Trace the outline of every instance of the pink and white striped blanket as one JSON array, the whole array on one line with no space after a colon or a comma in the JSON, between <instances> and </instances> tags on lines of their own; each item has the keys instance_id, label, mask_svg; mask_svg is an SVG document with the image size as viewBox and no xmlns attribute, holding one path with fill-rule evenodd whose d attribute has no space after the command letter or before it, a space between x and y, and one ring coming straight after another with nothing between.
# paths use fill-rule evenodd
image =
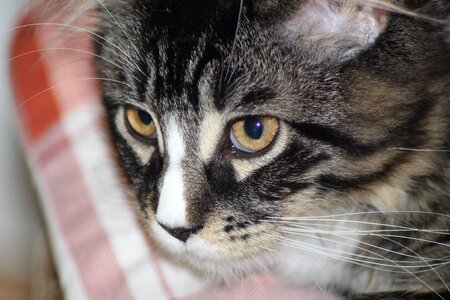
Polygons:
<instances>
[{"instance_id":1,"label":"pink and white striped blanket","mask_svg":"<svg viewBox=\"0 0 450 300\"><path fill-rule=\"evenodd\" d=\"M34 22L33 11L21 20L22 27L17 32L13 41L11 71L25 146L34 179L39 191L58 271L65 296L68 300L97 299L181 299L189 300L212 299L335 299L313 287L293 287L267 275L259 275L225 286L212 285L183 268L159 257L148 243L133 197L127 191L114 162L114 155L109 143L100 99L99 84L93 69L92 33L66 25L67 32L59 25L48 23L29 24ZM55 36L55 30L61 31Z\"/></svg>"}]
</instances>

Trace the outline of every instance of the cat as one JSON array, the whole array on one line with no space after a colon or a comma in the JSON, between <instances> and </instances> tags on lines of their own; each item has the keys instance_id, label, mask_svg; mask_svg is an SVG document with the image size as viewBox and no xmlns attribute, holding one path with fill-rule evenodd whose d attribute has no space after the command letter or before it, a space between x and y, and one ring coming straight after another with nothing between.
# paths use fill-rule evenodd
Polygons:
<instances>
[{"instance_id":1,"label":"cat","mask_svg":"<svg viewBox=\"0 0 450 300\"><path fill-rule=\"evenodd\" d=\"M137 197L154 241L163 252L204 275L223 282L259 271L270 272L294 284L312 283L349 299L448 299L450 294L450 56L448 39L450 4L445 0L391 2L377 1L293 0L112 0L108 2L94 1L100 14L96 52L96 68L102 81L102 93L112 139L121 165Z\"/></svg>"}]
</instances>

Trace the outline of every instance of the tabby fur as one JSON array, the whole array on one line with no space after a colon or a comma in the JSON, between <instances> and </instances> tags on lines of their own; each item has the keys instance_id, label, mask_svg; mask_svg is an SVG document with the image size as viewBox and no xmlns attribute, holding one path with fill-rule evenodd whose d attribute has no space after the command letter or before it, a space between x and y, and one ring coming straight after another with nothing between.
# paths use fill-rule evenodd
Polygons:
<instances>
[{"instance_id":1,"label":"tabby fur","mask_svg":"<svg viewBox=\"0 0 450 300\"><path fill-rule=\"evenodd\" d=\"M205 276L227 281L259 271L271 272L296 284L312 283L352 299L448 299L450 280L450 102L449 2L445 0L392 2L380 1L277 0L121 0L108 2L94 1L100 16L97 43L97 71L103 80L102 89L113 141L116 146L121 164L138 199L154 240L163 252ZM269 149L253 154L241 153L234 148L229 136L230 128L235 121L248 116L270 116L279 119L281 129ZM125 111L128 106L150 113L158 129L157 141L144 140L133 135L126 121ZM184 241L174 236L190 229Z\"/></svg>"}]
</instances>

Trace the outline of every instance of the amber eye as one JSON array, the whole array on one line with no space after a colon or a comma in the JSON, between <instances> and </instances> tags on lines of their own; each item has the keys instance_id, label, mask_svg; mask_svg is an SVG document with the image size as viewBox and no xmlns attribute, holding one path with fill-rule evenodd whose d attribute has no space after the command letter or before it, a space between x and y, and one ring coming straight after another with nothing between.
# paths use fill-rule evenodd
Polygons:
<instances>
[{"instance_id":1,"label":"amber eye","mask_svg":"<svg viewBox=\"0 0 450 300\"><path fill-rule=\"evenodd\" d=\"M230 134L230 138L232 143L237 149L248 153L252 153L260 151L270 146L278 131L279 126L278 119L271 117L266 117L252 116L243 119L233 124Z\"/></svg>"},{"instance_id":2,"label":"amber eye","mask_svg":"<svg viewBox=\"0 0 450 300\"><path fill-rule=\"evenodd\" d=\"M154 122L150 114L142 110L130 107L126 109L126 116L129 127L137 134L141 137L145 138L150 139L156 138L156 127Z\"/></svg>"}]
</instances>

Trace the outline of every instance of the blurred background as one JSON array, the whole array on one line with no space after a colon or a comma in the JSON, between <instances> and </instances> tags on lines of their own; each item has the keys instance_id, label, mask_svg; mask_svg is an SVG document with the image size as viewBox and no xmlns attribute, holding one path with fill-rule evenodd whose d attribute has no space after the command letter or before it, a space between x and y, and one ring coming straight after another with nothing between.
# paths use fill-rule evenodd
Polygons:
<instances>
[{"instance_id":1,"label":"blurred background","mask_svg":"<svg viewBox=\"0 0 450 300\"><path fill-rule=\"evenodd\" d=\"M15 117L15 109L12 105L12 96L8 69L9 41L11 36L14 32L12 28L17 20L19 11L25 6L25 0L0 0L0 118L1 122L0 131L0 300L30 299L30 294L28 296L31 259L34 248L36 236L41 233L38 218L38 209L28 176L26 164L23 158L19 134Z\"/></svg>"}]
</instances>

